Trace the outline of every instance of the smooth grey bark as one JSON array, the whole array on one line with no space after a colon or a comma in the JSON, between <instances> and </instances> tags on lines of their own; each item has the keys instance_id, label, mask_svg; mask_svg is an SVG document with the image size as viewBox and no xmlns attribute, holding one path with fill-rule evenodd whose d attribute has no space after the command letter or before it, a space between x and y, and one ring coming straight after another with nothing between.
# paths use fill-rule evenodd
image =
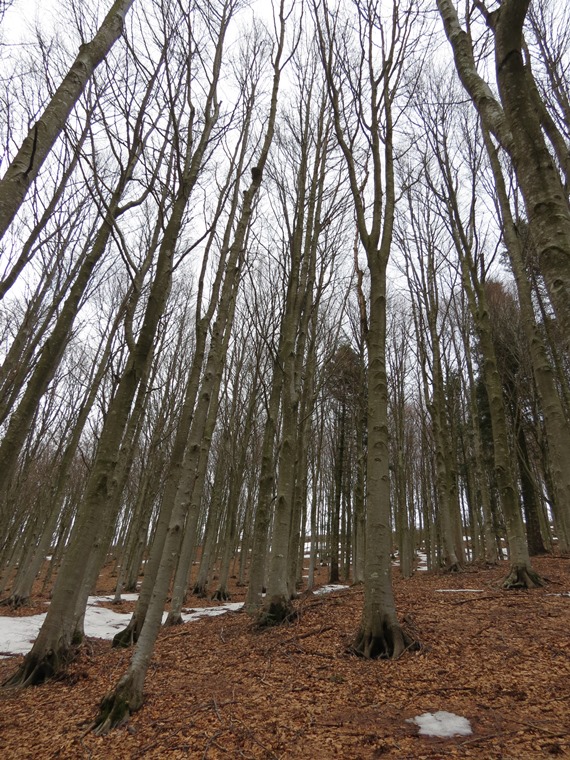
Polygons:
<instances>
[{"instance_id":1,"label":"smooth grey bark","mask_svg":"<svg viewBox=\"0 0 570 760\"><path fill-rule=\"evenodd\" d=\"M126 15L135 0L115 0L95 36L90 42L82 45L76 58L42 114L29 132L0 182L0 239L2 238L23 202L27 193L60 134L67 120L93 73L122 34Z\"/></svg>"},{"instance_id":2,"label":"smooth grey bark","mask_svg":"<svg viewBox=\"0 0 570 760\"><path fill-rule=\"evenodd\" d=\"M555 492L553 508L556 513L559 530L560 549L564 552L570 551L570 426L556 382L555 374L547 353L543 338L536 322L531 288L524 265L523 243L512 216L503 174L497 154L489 138L488 132L483 128L483 135L493 174L497 193L497 209L502 220L504 240L507 246L517 289L519 307L521 311L521 322L529 349L533 373L541 404L549 450L549 468L552 474L552 481Z\"/></svg>"},{"instance_id":3,"label":"smooth grey bark","mask_svg":"<svg viewBox=\"0 0 570 760\"><path fill-rule=\"evenodd\" d=\"M114 478L119 460L119 451L137 390L148 375L152 359L156 332L170 293L175 252L188 201L199 177L211 130L217 119L217 109L210 103L211 111L197 146L188 138L180 179L170 216L163 232L144 314L137 339L128 339L129 355L114 396L110 403L98 444L97 454L89 475L77 520L55 584L51 604L35 644L18 671L6 681L6 686L26 686L42 682L62 669L73 655L78 615L84 611L85 591L85 558L89 553L93 538L107 525L116 518L112 508L118 504L112 497L114 493ZM162 219L158 218L156 230L162 226Z\"/></svg>"},{"instance_id":4,"label":"smooth grey bark","mask_svg":"<svg viewBox=\"0 0 570 760\"><path fill-rule=\"evenodd\" d=\"M497 363L484 287L478 278L477 268L473 261L468 238L461 224L456 196L450 194L450 217L455 247L460 261L462 280L478 337L482 360L481 369L489 406L493 444L494 470L506 527L511 569L503 584L505 588L520 587L531 587L542 585L542 581L531 565L512 464L512 451L509 443L503 394Z\"/></svg>"},{"instance_id":5,"label":"smooth grey bark","mask_svg":"<svg viewBox=\"0 0 570 760\"><path fill-rule=\"evenodd\" d=\"M217 418L222 374L233 324L237 294L246 246L239 247L235 241L230 245L231 237L241 193L240 183L249 140L249 128L255 91L254 87L250 98L244 126L242 147L237 169L238 180L235 185L231 209L224 233L222 253L218 270L224 274L217 299L218 311L213 325L209 351L198 393L182 466L183 474L179 482L171 509L166 509L185 523L180 545L175 551L177 562L172 595L171 609L167 618L167 625L182 623L181 610L186 592L190 566L197 538L197 526L204 489L210 448ZM218 531L218 513L208 514L206 537L195 592L200 595L206 595L206 584L210 561ZM141 610L139 610L137 624L141 625ZM219 496L216 491L213 498L215 504Z\"/></svg>"},{"instance_id":6,"label":"smooth grey bark","mask_svg":"<svg viewBox=\"0 0 570 760\"><path fill-rule=\"evenodd\" d=\"M558 168L546 144L539 111L536 106L536 91L530 70L523 55L523 27L531 0L503 0L499 8L491 13L485 13L486 21L494 36L495 50L496 78L500 97L500 104L486 83L478 73L469 36L461 27L453 0L437 0L437 4L454 56L456 68L463 85L477 109L484 125L511 157L524 200L530 228L538 254L539 266L547 285L550 298L564 334L570 336L570 207Z\"/></svg>"},{"instance_id":7,"label":"smooth grey bark","mask_svg":"<svg viewBox=\"0 0 570 760\"><path fill-rule=\"evenodd\" d=\"M5 274L0 282L0 301L6 294L14 284L26 265L31 260L38 245L38 241L49 220L56 210L69 180L73 174L79 162L82 153L82 149L91 129L92 112L90 111L87 116L85 125L74 146L72 152L71 159L66 167L49 203L46 207L41 217L30 233L17 260Z\"/></svg>"},{"instance_id":8,"label":"smooth grey bark","mask_svg":"<svg viewBox=\"0 0 570 760\"><path fill-rule=\"evenodd\" d=\"M153 589L159 569L171 515L176 499L185 500L190 508L192 521L198 517L190 503L194 486L195 472L190 469L196 465L187 456L187 448L199 391L209 329L219 303L231 238L231 233L240 201L240 180L248 146L247 137L256 88L254 84L247 100L244 117L244 129L237 143L224 186L218 200L215 216L216 221L222 212L235 170L238 180L234 184L232 198L216 275L212 285L210 299L205 312L201 314L206 277L212 248L217 239L217 226L214 224L207 242L198 283L195 316L195 348L190 371L187 380L185 394L175 435L156 527L137 604L128 626L114 637L113 646L127 647L136 642L142 628L152 597ZM213 99L216 92L217 78L216 73L211 86L209 98ZM207 124L208 135L212 126ZM182 582L179 578L178 591Z\"/></svg>"},{"instance_id":9,"label":"smooth grey bark","mask_svg":"<svg viewBox=\"0 0 570 760\"><path fill-rule=\"evenodd\" d=\"M132 713L142 707L144 682L161 623L163 611L178 549L184 516L184 510L181 504L172 514L152 598L131 663L113 691L106 695L101 704L95 723L95 733L103 734L124 721ZM262 183L263 173L274 136L277 110L277 101L282 70L282 58L285 41L285 25L284 0L281 0L279 12L278 40L273 58L273 78L269 111L262 143L256 165L252 171L251 181L244 193L238 220L228 258L228 283L234 308L237 294L232 286L238 287L239 280L238 268L244 254L246 241L256 196ZM224 6L220 23L215 72L220 71L224 37L229 21L237 7L229 0ZM224 344L224 332L230 329L231 319L221 319L221 330L214 333L212 340L218 343L218 350L210 351L209 359L215 363ZM227 303L225 307L231 315L232 303Z\"/></svg>"},{"instance_id":10,"label":"smooth grey bark","mask_svg":"<svg viewBox=\"0 0 570 760\"><path fill-rule=\"evenodd\" d=\"M266 417L260 455L260 467L259 482L252 541L252 552L248 588L245 604L246 611L251 615L256 614L262 603L262 592L264 585L266 568L267 546L272 513L274 484L275 480L275 441L277 430L277 423L281 401L282 374L273 371L270 394L266 407Z\"/></svg>"},{"instance_id":11,"label":"smooth grey bark","mask_svg":"<svg viewBox=\"0 0 570 760\"><path fill-rule=\"evenodd\" d=\"M301 400L301 375L305 360L307 330L314 294L316 248L321 225L320 214L323 174L327 151L324 130L324 101L319 110L313 167L309 166L311 141L309 137L312 126L310 98L298 106L304 114L304 131L300 138L300 156L295 179L294 222L287 245L290 261L284 312L281 322L278 353L273 373L281 373L281 395L282 429L277 468L278 474L266 598L263 604L259 620L262 625L272 625L288 618L292 612L290 601L295 593L295 573L290 573L290 564L297 563L297 544L291 541L292 533L299 530L298 520L294 520L295 491L298 473L299 411Z\"/></svg>"},{"instance_id":12,"label":"smooth grey bark","mask_svg":"<svg viewBox=\"0 0 570 760\"><path fill-rule=\"evenodd\" d=\"M364 197L363 184L352 146L354 138L345 122L338 78L339 59L344 55L344 49L339 49L335 18L330 16L326 3L322 3L326 12L320 15L316 2L317 32L337 140L344 158L354 205L358 235L366 254L370 278L369 319L367 338L368 359L367 378L367 421L368 425L366 549L363 614L353 647L355 653L367 658L398 658L412 642L398 622L391 578L390 482L388 438L386 356L386 269L392 245L395 205L394 157L392 107L395 93L392 89L392 76L401 76L407 46L388 34L390 42L381 55L375 45L376 33L389 31L383 28L378 3L356 3L355 10L359 17L360 45L363 55L363 68L356 71L352 92L356 93L354 107L360 116L365 105L363 92L365 87L367 120L357 122L365 131L364 138L369 150L370 199ZM403 8L394 2L392 22L406 28L414 16L412 6Z\"/></svg>"},{"instance_id":13,"label":"smooth grey bark","mask_svg":"<svg viewBox=\"0 0 570 760\"><path fill-rule=\"evenodd\" d=\"M431 422L431 432L433 447L437 517L442 554L442 566L449 571L461 570L459 555L454 541L452 518L454 505L449 440L449 428L446 416L446 403L442 364L440 327L438 321L441 309L436 274L436 241L431 232L435 222L430 217L428 204L424 209L423 230L420 225L412 195L408 192L408 209L410 214L412 234L419 254L417 265L406 244L407 232L402 234L402 244L405 251L406 271L410 292L416 294L411 303L418 345L424 400Z\"/></svg>"},{"instance_id":14,"label":"smooth grey bark","mask_svg":"<svg viewBox=\"0 0 570 760\"><path fill-rule=\"evenodd\" d=\"M237 403L240 398L239 390L234 392L233 412L230 416L229 422L231 439L228 453L231 457L226 518L226 532L222 546L222 555L220 567L218 586L212 598L222 601L230 599L227 587L230 569L231 556L235 549L238 526L238 517L240 502L240 495L243 489L247 455L258 403L259 364L256 363L251 380L251 387L246 413L244 418L241 406ZM236 371L240 380L242 375Z\"/></svg>"},{"instance_id":15,"label":"smooth grey bark","mask_svg":"<svg viewBox=\"0 0 570 760\"><path fill-rule=\"evenodd\" d=\"M219 312L213 327L211 344L200 388L198 401L189 437L184 466L190 476L190 480L184 492L177 491L172 516L178 515L186 520L185 533L182 537L181 549L177 550L178 565L175 575L171 610L166 623L170 625L182 622L181 613L192 556L192 550L196 540L196 527L206 480L208 460L219 407L221 381L235 313L235 303L240 282L239 270L243 264L242 251L233 245L228 258L226 276L220 297ZM209 564L219 530L219 513L208 517L210 532L207 538L210 550L206 559L206 546L202 558L205 569L205 579L209 568ZM226 465L220 459L218 466L221 473L225 474ZM213 493L213 501L221 498L221 494ZM205 594L205 581L199 593ZM189 509L191 520L187 519Z\"/></svg>"},{"instance_id":16,"label":"smooth grey bark","mask_svg":"<svg viewBox=\"0 0 570 760\"><path fill-rule=\"evenodd\" d=\"M484 550L484 558L490 564L496 564L498 557L496 538L493 531L493 517L491 507L491 500L487 475L484 464L483 447L478 419L474 369L472 359L472 348L469 337L466 333L462 332L466 355L466 365L469 384L468 393L469 423L474 459L476 490L482 513L482 535Z\"/></svg>"},{"instance_id":17,"label":"smooth grey bark","mask_svg":"<svg viewBox=\"0 0 570 760\"><path fill-rule=\"evenodd\" d=\"M83 298L90 283L94 270L104 256L117 221L126 208L119 205L131 180L147 140L154 127L144 132L145 109L158 75L158 68L149 83L134 125L129 152L107 205L105 213L90 250L82 261L52 330L44 344L17 408L13 411L0 445L0 510L15 470L20 452L33 421L36 410L60 362L66 347Z\"/></svg>"},{"instance_id":18,"label":"smooth grey bark","mask_svg":"<svg viewBox=\"0 0 570 760\"><path fill-rule=\"evenodd\" d=\"M392 311L396 313L390 324L387 351L390 382L389 409L391 424L391 459L393 471L392 481L394 522L396 526L396 533L399 557L400 574L406 579L413 575L413 532L414 519L410 519L408 503L414 503L410 493L412 489L411 464L413 456L408 444L409 432L407 421L407 358L410 346L407 335L406 315L400 304L393 304Z\"/></svg>"},{"instance_id":19,"label":"smooth grey bark","mask_svg":"<svg viewBox=\"0 0 570 760\"><path fill-rule=\"evenodd\" d=\"M42 530L42 534L36 546L30 549L24 561L21 562L21 571L13 584L8 602L15 607L25 604L31 593L33 583L49 549L57 523L67 495L68 487L67 480L76 455L81 437L106 370L114 339L124 310L120 309L106 339L99 362L94 371L83 403L62 457L49 498L51 508L48 519Z\"/></svg>"}]
</instances>

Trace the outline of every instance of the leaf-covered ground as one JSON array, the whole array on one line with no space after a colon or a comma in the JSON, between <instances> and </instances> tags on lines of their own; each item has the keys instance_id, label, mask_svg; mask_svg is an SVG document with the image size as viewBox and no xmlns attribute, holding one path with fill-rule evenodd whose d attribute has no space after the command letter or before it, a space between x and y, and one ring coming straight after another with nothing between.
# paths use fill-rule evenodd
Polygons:
<instances>
[{"instance_id":1,"label":"leaf-covered ground","mask_svg":"<svg viewBox=\"0 0 570 760\"><path fill-rule=\"evenodd\" d=\"M100 739L89 731L99 700L115 683L127 665L131 653L111 649L108 642L89 640L64 679L17 693L0 693L0 758L278 758L341 758L348 760L363 758L475 758L511 760L570 756L570 559L540 558L533 563L551 581L547 587L526 592L500 591L496 584L506 572L506 565L448 576L418 572L411 580L394 579L399 614L423 644L418 652L410 652L397 662L359 660L347 652L360 617L363 598L362 588L349 588L326 596L302 595L298 601L299 619L285 626L259 632L243 612L208 618L162 631L147 680L145 705L125 726ZM417 727L406 719L442 709L469 719L474 733L447 739L419 736ZM22 658L0 659L0 679L4 680ZM190 597L188 607L203 605L203 601ZM37 605L18 614L37 612ZM239 602L239 588L232 599Z\"/></svg>"}]
</instances>

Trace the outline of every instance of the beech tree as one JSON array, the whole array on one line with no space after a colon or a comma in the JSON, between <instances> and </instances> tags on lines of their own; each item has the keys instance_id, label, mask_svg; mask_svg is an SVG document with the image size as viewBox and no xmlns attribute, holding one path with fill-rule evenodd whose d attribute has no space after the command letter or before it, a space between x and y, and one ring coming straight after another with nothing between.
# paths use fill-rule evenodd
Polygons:
<instances>
[{"instance_id":1,"label":"beech tree","mask_svg":"<svg viewBox=\"0 0 570 760\"><path fill-rule=\"evenodd\" d=\"M308 325L315 302L316 261L324 209L325 174L330 129L325 113L325 98L313 58L307 72L299 67L299 93L294 112L290 115L293 150L286 143L278 145L283 155L288 155L294 174L290 181L274 168L279 193L283 198L280 209L285 219L287 235L280 243L287 266L286 294L274 369L273 383L279 386L282 422L277 470L276 495L267 582L267 592L260 619L263 624L274 624L286 619L292 613L291 600L295 594L297 551L296 537L300 531L300 515L296 509L295 493L303 478L304 430L300 416L303 400L302 376L307 359ZM311 409L307 408L305 414L311 417Z\"/></svg>"},{"instance_id":2,"label":"beech tree","mask_svg":"<svg viewBox=\"0 0 570 760\"><path fill-rule=\"evenodd\" d=\"M485 288L487 235L476 232L475 225L480 217L477 191L479 174L484 148L477 139L473 129L463 127L461 131L462 144L454 153L447 136L453 128L454 114L445 105L425 115L429 128L430 143L440 172L437 179L428 174L428 181L432 192L446 212L446 219L452 244L459 261L459 270L476 331L481 358L481 374L487 397L493 444L494 471L507 533L511 570L503 582L504 588L541 586L543 581L533 569L530 561L518 495L517 481L512 464L513 460L504 399L493 338ZM459 176L464 176L470 195L466 195L468 213L462 210ZM437 191L440 180L445 191Z\"/></svg>"},{"instance_id":3,"label":"beech tree","mask_svg":"<svg viewBox=\"0 0 570 760\"><path fill-rule=\"evenodd\" d=\"M83 616L90 587L89 574L95 572L96 556L102 557L111 535L107 532L119 506L116 496L122 481L116 477L122 445L129 445L129 434L134 434L137 425L135 416L144 400L146 386L148 382L157 331L169 298L179 238L190 198L202 173L205 159L211 146L212 134L220 114L217 96L217 83L220 72L222 34L212 68L212 75L203 107L203 121L195 135L192 114L187 118L181 96L193 92L184 89L183 84L189 85L190 71L182 68L170 105L171 127L174 150L170 155L177 182L171 208L160 207L151 233L145 263L140 274L145 275L154 260L154 265L147 298L135 333L135 308L143 292L141 279L134 288L134 301L126 321L127 359L108 409L98 443L97 452L86 486L81 509L55 585L52 602L45 622L32 650L17 673L6 682L11 686L24 686L39 682L62 669L72 655L78 626ZM178 38L169 30L171 35L168 44L174 46ZM85 565L84 557L93 554L93 563Z\"/></svg>"},{"instance_id":4,"label":"beech tree","mask_svg":"<svg viewBox=\"0 0 570 760\"><path fill-rule=\"evenodd\" d=\"M119 219L126 211L143 202L153 185L136 200L121 205L131 182L147 141L156 128L156 123L146 124L148 117L146 109L162 66L161 61L149 81L138 113L127 128L132 131L132 141L110 196L101 200L106 210L99 223L93 240L88 239L81 257L68 281L68 289L58 314L53 305L50 310L57 313L57 319L42 346L39 357L30 356L30 362L34 361L33 369L15 409L11 410L10 419L0 444L0 460L2 471L0 478L0 500L7 493L21 448L32 423L35 411L62 357L83 300L92 280L94 270L108 251L108 246ZM138 275L141 285L151 263L152 255L139 271ZM137 297L138 293L132 292L131 301Z\"/></svg>"},{"instance_id":5,"label":"beech tree","mask_svg":"<svg viewBox=\"0 0 570 760\"><path fill-rule=\"evenodd\" d=\"M258 19L248 0L116 0L92 42L86 42L60 87L55 71L69 66L38 43L37 57L55 94L47 99L22 72L21 123L34 124L18 153L18 125L2 127L9 167L0 185L0 228L5 232L0 287L0 585L5 605L26 605L47 554L52 557L42 582L53 596L37 641L4 686L18 688L41 683L64 670L82 642L85 607L105 565L116 578L115 600L126 590L140 592L130 623L114 637L113 646L133 647L129 664L102 700L92 727L101 736L139 711L165 609L167 626L180 625L188 595L229 599L232 571L247 588L245 609L261 627L291 620L298 612L294 599L304 581L306 542L311 544L307 587L315 586L317 560L330 564L330 580L364 583L364 606L350 650L360 657L397 659L417 644L397 616L391 570L397 548L403 578L413 575L415 549L425 549L430 569L462 570L471 560L495 563L507 548L510 567L503 588L531 588L546 582L532 569L531 554L570 547L570 419L568 270L570 231L569 93L564 66L570 23L556 34L553 0L474 0L460 17L452 0L436 0L461 80L476 108L458 92L455 72L425 65L433 44L420 45L429 6L420 0L281 0L273 5L273 35ZM486 80L490 49L495 50L497 95ZM69 0L82 40L89 22L79 14L79 0ZM119 45L127 11L134 24ZM11 93L0 107L4 115L12 108ZM391 269L395 252L402 256L398 273Z\"/></svg>"},{"instance_id":6,"label":"beech tree","mask_svg":"<svg viewBox=\"0 0 570 760\"><path fill-rule=\"evenodd\" d=\"M555 156L558 142L553 139L546 123L548 115L537 89L524 43L524 26L530 6L530 0L503 0L497 9L489 11L482 0L475 3L492 35L495 55L495 71L499 100L477 68L471 35L461 25L453 0L437 0L437 4L453 53L458 75L475 106L484 126L511 158L525 205L529 227L537 252L539 268L545 279L552 304L565 334L570 336L570 207L563 176L547 142L551 143ZM562 168L567 167L567 148L562 157Z\"/></svg>"},{"instance_id":7,"label":"beech tree","mask_svg":"<svg viewBox=\"0 0 570 760\"><path fill-rule=\"evenodd\" d=\"M431 202L432 190L416 178L406 177L406 214L398 231L398 240L405 264L405 270L412 301L412 309L425 405L430 419L430 433L433 441L437 519L442 551L442 562L445 569L452 572L461 570L463 549L462 530L458 542L455 528L458 516L457 482L453 454L453 440L450 434L450 421L447 409L444 368L445 339L444 332L448 329L449 289L454 283L444 283L449 267L444 254L444 231Z\"/></svg>"},{"instance_id":8,"label":"beech tree","mask_svg":"<svg viewBox=\"0 0 570 760\"><path fill-rule=\"evenodd\" d=\"M207 417L211 392L217 406L218 389L213 390L211 384L213 379L221 374L221 367L229 340L239 280L239 271L244 251L255 199L260 187L274 135L285 42L285 30L287 15L284 0L281 0L278 12L277 37L272 58L273 73L268 117L256 164L252 169L250 182L243 195L228 256L224 286L228 296L220 299L222 306L216 323L204 376L199 404L202 408L196 417ZM141 707L143 700L143 686L162 619L162 614L168 591L186 510L184 500L177 500L171 514L165 543L152 597L131 663L113 691L104 697L94 724L96 733L103 734L123 722L133 712ZM224 38L230 21L241 5L239 0L223 0L215 16L219 30L213 68L213 82L217 83L221 70L221 56ZM191 471L196 471L202 442L198 439L199 428L195 427L195 437L191 434L186 453L195 460ZM211 85L212 104L217 102L215 85Z\"/></svg>"},{"instance_id":9,"label":"beech tree","mask_svg":"<svg viewBox=\"0 0 570 760\"><path fill-rule=\"evenodd\" d=\"M366 488L366 521L365 600L361 624L353 646L355 652L365 657L398 658L411 643L397 619L391 579L390 482L387 414L388 410L386 367L386 270L392 244L396 196L394 169L394 102L397 95L397 81L402 79L404 62L412 47L412 24L418 19L416 3L393 3L389 11L373 0L355 1L352 6L356 16L355 38L351 34L352 24L324 0L312 4L337 141L344 157L353 200L359 239L365 252L370 278L369 313L367 340L367 430L368 436Z\"/></svg>"},{"instance_id":10,"label":"beech tree","mask_svg":"<svg viewBox=\"0 0 570 760\"><path fill-rule=\"evenodd\" d=\"M115 0L93 39L81 45L80 50L75 60L40 117L30 130L0 181L0 238L2 238L23 202L29 188L37 176L47 156L52 149L72 110L97 66L102 62L109 51L122 34L126 15L133 4L134 0Z\"/></svg>"}]
</instances>

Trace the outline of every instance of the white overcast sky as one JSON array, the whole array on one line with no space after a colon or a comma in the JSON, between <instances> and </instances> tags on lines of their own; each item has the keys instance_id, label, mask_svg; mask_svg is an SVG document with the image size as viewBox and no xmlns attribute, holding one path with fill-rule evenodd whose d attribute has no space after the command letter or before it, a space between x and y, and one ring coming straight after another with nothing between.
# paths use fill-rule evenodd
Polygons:
<instances>
[{"instance_id":1,"label":"white overcast sky","mask_svg":"<svg viewBox=\"0 0 570 760\"><path fill-rule=\"evenodd\" d=\"M58 20L58 10L61 6L61 0L14 0L13 4L6 13L2 22L1 36L4 43L18 43L31 38L34 28L38 25L46 33L56 25ZM255 9L255 13L268 21L271 21L271 0L253 0L251 7ZM111 6L112 0L106 0L100 4L106 13ZM87 0L79 0L83 3Z\"/></svg>"}]
</instances>

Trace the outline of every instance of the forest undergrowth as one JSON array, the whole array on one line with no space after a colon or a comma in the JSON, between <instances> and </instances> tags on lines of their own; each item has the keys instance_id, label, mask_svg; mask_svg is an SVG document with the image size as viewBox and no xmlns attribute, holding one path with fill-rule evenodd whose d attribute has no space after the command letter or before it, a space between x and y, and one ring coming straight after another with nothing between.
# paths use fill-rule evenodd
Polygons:
<instances>
[{"instance_id":1,"label":"forest undergrowth","mask_svg":"<svg viewBox=\"0 0 570 760\"><path fill-rule=\"evenodd\" d=\"M549 580L548 586L527 591L504 591L499 587L506 567L471 567L459 574L418 573L404 581L396 569L394 581L399 618L421 643L421 650L407 653L399 661L365 661L350 654L350 646L360 618L363 599L362 587L351 587L323 596L304 592L295 603L299 616L291 623L260 631L244 613L230 613L162 630L146 683L144 706L126 725L101 738L89 731L100 701L127 666L131 651L112 649L109 642L89 638L64 678L17 693L5 692L0 695L0 758L15 758L276 758L401 758L496 758L517 760L570 756L570 559L544 557L533 560L538 571ZM469 719L473 734L448 738L421 736L410 718L442 709ZM35 596L31 605L15 612L3 607L0 614L33 614L45 609L45 599ZM22 658L0 659L0 681L5 679ZM108 571L100 577L98 592L109 593L113 580ZM239 601L245 592L233 582L232 601ZM209 603L190 597L188 609ZM326 582L326 566L319 571L319 582ZM117 608L127 612L133 605L125 602Z\"/></svg>"}]
</instances>

